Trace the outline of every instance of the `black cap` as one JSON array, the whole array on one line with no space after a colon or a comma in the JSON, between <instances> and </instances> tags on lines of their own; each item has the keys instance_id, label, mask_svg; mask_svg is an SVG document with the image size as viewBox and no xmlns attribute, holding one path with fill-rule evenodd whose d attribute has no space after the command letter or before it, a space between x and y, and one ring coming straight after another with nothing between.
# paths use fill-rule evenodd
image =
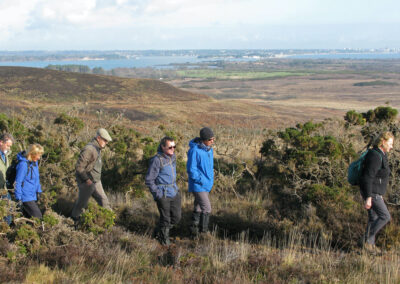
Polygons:
<instances>
[{"instance_id":1,"label":"black cap","mask_svg":"<svg viewBox=\"0 0 400 284\"><path fill-rule=\"evenodd\" d=\"M205 141L210 139L214 137L214 135L213 131L209 128L207 127L205 127L200 130L200 136L201 140Z\"/></svg>"}]
</instances>

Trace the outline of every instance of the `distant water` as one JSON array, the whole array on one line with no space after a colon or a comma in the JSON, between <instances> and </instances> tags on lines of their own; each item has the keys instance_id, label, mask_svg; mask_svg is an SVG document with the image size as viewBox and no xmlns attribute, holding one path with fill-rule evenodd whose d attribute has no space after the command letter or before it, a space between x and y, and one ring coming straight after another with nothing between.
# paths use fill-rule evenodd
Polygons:
<instances>
[{"instance_id":1,"label":"distant water","mask_svg":"<svg viewBox=\"0 0 400 284\"><path fill-rule=\"evenodd\" d=\"M400 59L400 53L339 53L335 54L331 53L333 54L303 54L287 56L286 58L297 59Z\"/></svg>"},{"instance_id":2,"label":"distant water","mask_svg":"<svg viewBox=\"0 0 400 284\"><path fill-rule=\"evenodd\" d=\"M172 64L194 64L202 62L207 62L220 60L229 61L256 61L258 58L199 58L196 56L145 56L131 59L105 60L83 60L41 61L28 61L14 62L0 61L0 66L19 66L28 67L43 68L49 65L85 65L91 68L97 67L101 67L105 70L110 70L116 68L142 68L149 67L162 69L165 68L172 68ZM333 54L309 54L289 55L284 58L299 59L400 59L400 53L339 53Z\"/></svg>"},{"instance_id":3,"label":"distant water","mask_svg":"<svg viewBox=\"0 0 400 284\"><path fill-rule=\"evenodd\" d=\"M161 68L171 68L171 64L196 63L208 61L222 60L231 61L247 61L255 59L212 58L199 58L196 56L151 56L147 57L141 57L129 59L107 60L89 60L57 61L32 61L10 62L0 62L0 66L19 66L28 67L43 68L49 65L85 65L91 68L97 67L101 67L105 70L110 70L116 68L142 68L146 67Z\"/></svg>"}]
</instances>

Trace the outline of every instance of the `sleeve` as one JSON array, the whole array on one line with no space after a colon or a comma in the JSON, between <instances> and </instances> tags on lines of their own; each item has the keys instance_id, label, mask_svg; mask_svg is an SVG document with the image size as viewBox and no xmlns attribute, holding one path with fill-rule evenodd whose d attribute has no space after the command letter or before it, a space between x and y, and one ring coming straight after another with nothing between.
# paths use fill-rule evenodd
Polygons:
<instances>
[{"instance_id":1,"label":"sleeve","mask_svg":"<svg viewBox=\"0 0 400 284\"><path fill-rule=\"evenodd\" d=\"M376 151L373 150L368 153L364 162L364 168L361 180L363 188L362 188L366 198L371 197L372 193L373 186L373 182L378 172L381 168L382 164L382 159Z\"/></svg>"},{"instance_id":2,"label":"sleeve","mask_svg":"<svg viewBox=\"0 0 400 284\"><path fill-rule=\"evenodd\" d=\"M28 166L26 162L22 161L21 161L17 164L16 169L15 188L15 199L17 200L21 200L22 196L22 185L26 177L28 169Z\"/></svg>"},{"instance_id":3,"label":"sleeve","mask_svg":"<svg viewBox=\"0 0 400 284\"><path fill-rule=\"evenodd\" d=\"M197 165L198 155L197 151L192 150L188 152L187 171L189 178L190 179L194 181L194 183L196 183L202 185L201 176L201 174L199 170Z\"/></svg>"},{"instance_id":4,"label":"sleeve","mask_svg":"<svg viewBox=\"0 0 400 284\"><path fill-rule=\"evenodd\" d=\"M76 166L76 172L79 177L82 181L86 181L91 178L90 177L88 171L87 173L87 168L88 164L89 164L96 160L97 156L96 158L94 154L95 151L91 151L91 149L87 145L81 152L78 158L78 160Z\"/></svg>"},{"instance_id":5,"label":"sleeve","mask_svg":"<svg viewBox=\"0 0 400 284\"><path fill-rule=\"evenodd\" d=\"M40 173L38 163L37 166L37 172L38 176L37 174L38 178L38 186L37 191L38 193L42 193L41 185L40 180Z\"/></svg>"},{"instance_id":6,"label":"sleeve","mask_svg":"<svg viewBox=\"0 0 400 284\"><path fill-rule=\"evenodd\" d=\"M149 167L147 173L145 177L145 183L147 187L148 187L154 198L157 196L158 189L156 183L155 185L155 181L159 173L160 169L160 160L155 156L150 160Z\"/></svg>"}]
</instances>

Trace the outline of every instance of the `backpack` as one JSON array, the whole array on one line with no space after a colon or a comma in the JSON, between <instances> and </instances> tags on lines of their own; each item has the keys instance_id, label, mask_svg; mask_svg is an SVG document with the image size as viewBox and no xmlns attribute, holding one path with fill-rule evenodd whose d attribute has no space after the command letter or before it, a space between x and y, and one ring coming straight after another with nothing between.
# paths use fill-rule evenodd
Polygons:
<instances>
[{"instance_id":1,"label":"backpack","mask_svg":"<svg viewBox=\"0 0 400 284\"><path fill-rule=\"evenodd\" d=\"M6 183L7 189L13 189L14 187L16 176L16 169L19 162L19 161L16 156L12 161L6 172ZM28 172L27 170L26 176L28 175L30 167L29 164L29 162L27 162L28 166ZM22 186L23 188L23 184L22 182Z\"/></svg>"},{"instance_id":2,"label":"backpack","mask_svg":"<svg viewBox=\"0 0 400 284\"><path fill-rule=\"evenodd\" d=\"M367 149L369 150L364 151L359 158L359 159L351 163L348 168L348 174L347 179L350 184L354 186L357 185L359 185L361 177L364 164L364 162L369 151L373 150L371 149ZM381 159L383 158L380 155Z\"/></svg>"}]
</instances>

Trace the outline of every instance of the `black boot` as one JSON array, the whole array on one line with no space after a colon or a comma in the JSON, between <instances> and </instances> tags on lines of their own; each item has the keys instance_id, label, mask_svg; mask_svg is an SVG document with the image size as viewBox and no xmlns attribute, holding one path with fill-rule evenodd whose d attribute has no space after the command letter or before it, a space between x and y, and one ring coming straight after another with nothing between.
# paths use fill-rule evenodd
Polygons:
<instances>
[{"instance_id":1,"label":"black boot","mask_svg":"<svg viewBox=\"0 0 400 284\"><path fill-rule=\"evenodd\" d=\"M200 232L205 233L209 232L208 231L209 217L210 216L209 213L201 213L200 218Z\"/></svg>"},{"instance_id":2,"label":"black boot","mask_svg":"<svg viewBox=\"0 0 400 284\"><path fill-rule=\"evenodd\" d=\"M158 237L157 238L161 245L165 246L169 246L170 245L169 232L170 228L168 227L163 227L162 229L161 227L158 233Z\"/></svg>"},{"instance_id":3,"label":"black boot","mask_svg":"<svg viewBox=\"0 0 400 284\"><path fill-rule=\"evenodd\" d=\"M193 212L192 215L192 222L190 228L190 232L193 237L194 237L198 236L199 230L198 225L199 227L200 217L200 213L198 212Z\"/></svg>"}]
</instances>

